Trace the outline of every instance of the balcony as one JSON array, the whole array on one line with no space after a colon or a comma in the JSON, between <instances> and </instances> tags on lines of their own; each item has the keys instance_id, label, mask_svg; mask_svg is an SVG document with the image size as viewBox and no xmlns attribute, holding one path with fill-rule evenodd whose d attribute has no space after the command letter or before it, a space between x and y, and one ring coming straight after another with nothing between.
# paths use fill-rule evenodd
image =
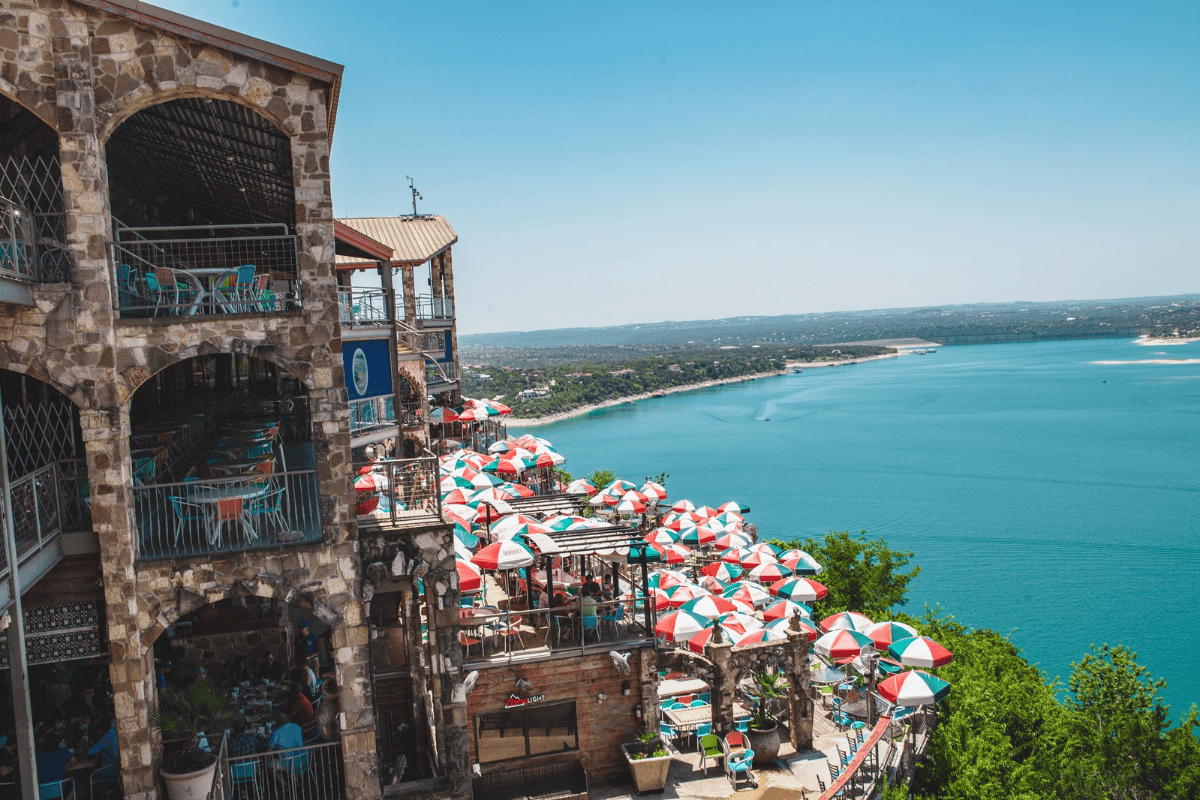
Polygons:
<instances>
[{"instance_id":1,"label":"balcony","mask_svg":"<svg viewBox=\"0 0 1200 800\"><path fill-rule=\"evenodd\" d=\"M426 325L451 325L454 318L453 300L447 297L434 295L419 295L415 298L417 319L422 321Z\"/></svg>"},{"instance_id":2,"label":"balcony","mask_svg":"<svg viewBox=\"0 0 1200 800\"><path fill-rule=\"evenodd\" d=\"M37 282L60 282L69 279L70 258L62 239L63 214L37 214L0 195L0 282L0 301L4 301L32 305L32 295L28 285Z\"/></svg>"},{"instance_id":3,"label":"balcony","mask_svg":"<svg viewBox=\"0 0 1200 800\"><path fill-rule=\"evenodd\" d=\"M383 289L353 289L338 291L341 325L345 328L375 328L387 326L390 322L388 314L389 302L388 292ZM403 314L402 308L398 315L402 320Z\"/></svg>"},{"instance_id":4,"label":"balcony","mask_svg":"<svg viewBox=\"0 0 1200 800\"><path fill-rule=\"evenodd\" d=\"M288 311L300 308L297 237L288 233L286 224L140 228L131 228L116 224L114 241L108 242L109 258L116 277L114 306L122 318L165 318Z\"/></svg>"},{"instance_id":5,"label":"balcony","mask_svg":"<svg viewBox=\"0 0 1200 800\"><path fill-rule=\"evenodd\" d=\"M387 530L446 525L441 515L441 494L439 488L439 468L436 456L414 459L384 460L354 464L354 473L359 476L355 484L359 529Z\"/></svg>"},{"instance_id":6,"label":"balcony","mask_svg":"<svg viewBox=\"0 0 1200 800\"><path fill-rule=\"evenodd\" d=\"M451 390L458 383L459 377L458 365L453 362L432 362L426 361L426 387L429 392L434 393Z\"/></svg>"},{"instance_id":7,"label":"balcony","mask_svg":"<svg viewBox=\"0 0 1200 800\"><path fill-rule=\"evenodd\" d=\"M421 425L420 403L404 403L399 406L400 414L396 415L396 406L392 397L379 397L350 402L350 430L352 439L400 426L413 427Z\"/></svg>"}]
</instances>

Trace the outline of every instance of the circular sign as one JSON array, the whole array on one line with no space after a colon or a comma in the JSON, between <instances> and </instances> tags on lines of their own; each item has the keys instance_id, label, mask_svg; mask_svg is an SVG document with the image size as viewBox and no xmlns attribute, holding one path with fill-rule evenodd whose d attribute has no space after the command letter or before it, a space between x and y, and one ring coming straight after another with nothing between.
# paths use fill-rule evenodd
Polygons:
<instances>
[{"instance_id":1,"label":"circular sign","mask_svg":"<svg viewBox=\"0 0 1200 800\"><path fill-rule=\"evenodd\" d=\"M360 396L364 395L368 388L368 364L367 359L362 349L359 348L355 350L352 360L352 378L354 387Z\"/></svg>"}]
</instances>

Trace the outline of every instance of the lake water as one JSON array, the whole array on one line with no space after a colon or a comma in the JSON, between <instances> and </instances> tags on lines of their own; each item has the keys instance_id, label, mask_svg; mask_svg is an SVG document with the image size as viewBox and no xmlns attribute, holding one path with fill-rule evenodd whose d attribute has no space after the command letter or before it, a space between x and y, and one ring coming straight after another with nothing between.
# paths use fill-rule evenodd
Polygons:
<instances>
[{"instance_id":1,"label":"lake water","mask_svg":"<svg viewBox=\"0 0 1200 800\"><path fill-rule=\"evenodd\" d=\"M665 470L669 495L713 506L732 499L749 506L762 538L798 538L847 529L886 539L892 548L912 550L923 571L910 588L908 610L919 615L925 604L940 606L963 623L1007 633L1049 675L1064 678L1091 643L1127 644L1154 673L1169 680L1164 694L1176 718L1200 698L1199 648L1187 632L1200 607L1200 364L1096 365L1093 361L1200 358L1200 344L1147 348L1123 339L951 347L934 354L829 368L649 400L530 430L552 440L576 477L604 467L636 482Z\"/></svg>"}]
</instances>

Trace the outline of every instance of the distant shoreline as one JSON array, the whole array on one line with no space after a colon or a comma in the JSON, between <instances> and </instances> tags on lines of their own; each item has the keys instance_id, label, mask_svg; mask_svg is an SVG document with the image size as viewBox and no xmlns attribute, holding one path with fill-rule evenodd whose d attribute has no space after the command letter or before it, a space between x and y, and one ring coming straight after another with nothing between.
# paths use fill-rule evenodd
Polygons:
<instances>
[{"instance_id":1,"label":"distant shoreline","mask_svg":"<svg viewBox=\"0 0 1200 800\"><path fill-rule=\"evenodd\" d=\"M583 416L597 410L615 407L629 403L661 396L772 377L793 374L793 369L797 367L804 369L827 367L835 367L902 356L912 354L904 349L893 353L822 362L786 361L787 369L780 371L772 371L669 387L655 392L643 393L578 407L570 410L536 418L509 418L506 423L509 427L523 428L543 426Z\"/></svg>"},{"instance_id":2,"label":"distant shoreline","mask_svg":"<svg viewBox=\"0 0 1200 800\"><path fill-rule=\"evenodd\" d=\"M1141 346L1171 346L1184 345L1200 341L1200 337L1180 338L1151 337L1147 334L1143 334L1135 340L1135 344Z\"/></svg>"}]
</instances>

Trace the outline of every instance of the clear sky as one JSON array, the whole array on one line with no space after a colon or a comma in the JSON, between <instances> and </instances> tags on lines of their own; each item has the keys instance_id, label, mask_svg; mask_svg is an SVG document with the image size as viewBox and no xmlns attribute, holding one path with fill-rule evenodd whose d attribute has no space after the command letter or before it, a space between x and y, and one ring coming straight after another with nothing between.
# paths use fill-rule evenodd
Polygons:
<instances>
[{"instance_id":1,"label":"clear sky","mask_svg":"<svg viewBox=\"0 0 1200 800\"><path fill-rule=\"evenodd\" d=\"M724 2L317 2L310 0L159 0L165 7L346 65L333 150L335 214L377 216L411 212L405 175L413 175L426 199L418 209L446 215L461 237L454 254L459 326L464 333L970 302L1140 296L1200 292L1200 2Z\"/></svg>"}]
</instances>

